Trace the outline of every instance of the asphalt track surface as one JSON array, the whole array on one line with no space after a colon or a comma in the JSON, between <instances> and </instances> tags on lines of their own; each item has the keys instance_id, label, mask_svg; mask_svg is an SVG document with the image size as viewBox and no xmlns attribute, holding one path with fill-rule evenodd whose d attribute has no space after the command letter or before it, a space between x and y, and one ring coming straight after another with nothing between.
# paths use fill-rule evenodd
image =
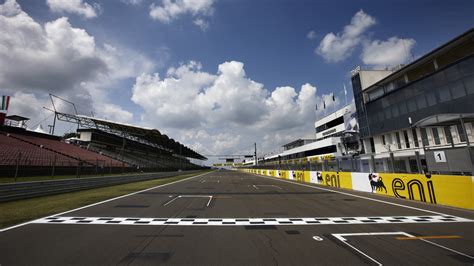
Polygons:
<instances>
[{"instance_id":1,"label":"asphalt track surface","mask_svg":"<svg viewBox=\"0 0 474 266\"><path fill-rule=\"evenodd\" d=\"M64 213L30 222L16 227L0 230L0 265L155 265L159 264L176 265L395 265L472 265L474 261L474 212L465 210L437 206L333 188L298 183L233 171L216 171L184 180Z\"/></svg>"}]
</instances>

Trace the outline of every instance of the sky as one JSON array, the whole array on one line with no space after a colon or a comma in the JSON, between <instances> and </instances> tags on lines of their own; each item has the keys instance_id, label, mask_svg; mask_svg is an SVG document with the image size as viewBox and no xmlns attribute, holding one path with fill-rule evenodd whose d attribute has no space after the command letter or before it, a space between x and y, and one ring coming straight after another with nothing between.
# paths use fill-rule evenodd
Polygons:
<instances>
[{"instance_id":1,"label":"sky","mask_svg":"<svg viewBox=\"0 0 474 266\"><path fill-rule=\"evenodd\" d=\"M314 120L353 99L349 72L358 66L368 69L384 69L408 63L473 27L474 0L441 1L425 0L350 1L270 0L8 0L0 0L0 93L12 96L9 113L30 117L29 127L34 128L41 124L46 130L52 122L51 113L42 107L51 107L49 92L75 103L80 113L125 123L155 128L204 155L252 153L255 142L261 155L277 151L284 144L302 137L314 137ZM74 130L74 125L58 124L58 134ZM59 100L55 105L60 111L71 112L71 107ZM328 109L322 110L323 100ZM349 93L345 98L344 85Z\"/></svg>"}]
</instances>

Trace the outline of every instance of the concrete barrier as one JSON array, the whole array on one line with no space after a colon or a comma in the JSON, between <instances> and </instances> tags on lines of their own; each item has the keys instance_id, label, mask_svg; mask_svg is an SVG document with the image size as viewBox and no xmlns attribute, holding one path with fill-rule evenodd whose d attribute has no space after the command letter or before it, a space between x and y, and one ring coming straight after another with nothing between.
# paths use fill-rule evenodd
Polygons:
<instances>
[{"instance_id":1,"label":"concrete barrier","mask_svg":"<svg viewBox=\"0 0 474 266\"><path fill-rule=\"evenodd\" d=\"M409 200L413 200L474 210L474 176L435 175L392 173L370 173L348 172L305 171L273 170L250 169L239 169L246 172L260 175L269 176L290 180L318 184L326 186L349 189L353 190L380 194Z\"/></svg>"}]
</instances>

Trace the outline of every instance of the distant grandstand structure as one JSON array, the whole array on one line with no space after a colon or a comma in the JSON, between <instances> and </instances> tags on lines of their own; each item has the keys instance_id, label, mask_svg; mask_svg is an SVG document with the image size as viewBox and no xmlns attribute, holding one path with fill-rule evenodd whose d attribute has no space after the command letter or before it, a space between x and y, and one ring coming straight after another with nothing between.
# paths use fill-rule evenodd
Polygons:
<instances>
[{"instance_id":1,"label":"distant grandstand structure","mask_svg":"<svg viewBox=\"0 0 474 266\"><path fill-rule=\"evenodd\" d=\"M63 121L77 124L77 131L62 137L27 130L26 124L27 118L20 116L6 116L0 127L0 176L15 177L19 176L79 174L102 174L106 173L164 171L191 170L203 168L190 162L190 159L203 160L207 158L171 138L155 129L148 128L75 114L62 113L54 110L55 120Z\"/></svg>"}]
</instances>

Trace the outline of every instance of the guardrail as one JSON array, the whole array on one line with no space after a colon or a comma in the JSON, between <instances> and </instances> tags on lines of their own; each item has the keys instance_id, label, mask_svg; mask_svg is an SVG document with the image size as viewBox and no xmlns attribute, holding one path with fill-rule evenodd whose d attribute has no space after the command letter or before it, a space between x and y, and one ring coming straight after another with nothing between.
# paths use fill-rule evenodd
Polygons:
<instances>
[{"instance_id":1,"label":"guardrail","mask_svg":"<svg viewBox=\"0 0 474 266\"><path fill-rule=\"evenodd\" d=\"M108 177L96 177L76 179L52 180L3 184L0 184L0 202L4 202L56 194L103 187L147 180L165 178L185 174L190 174L200 172L198 171L186 171L176 172L167 172L148 174L132 175Z\"/></svg>"}]
</instances>

